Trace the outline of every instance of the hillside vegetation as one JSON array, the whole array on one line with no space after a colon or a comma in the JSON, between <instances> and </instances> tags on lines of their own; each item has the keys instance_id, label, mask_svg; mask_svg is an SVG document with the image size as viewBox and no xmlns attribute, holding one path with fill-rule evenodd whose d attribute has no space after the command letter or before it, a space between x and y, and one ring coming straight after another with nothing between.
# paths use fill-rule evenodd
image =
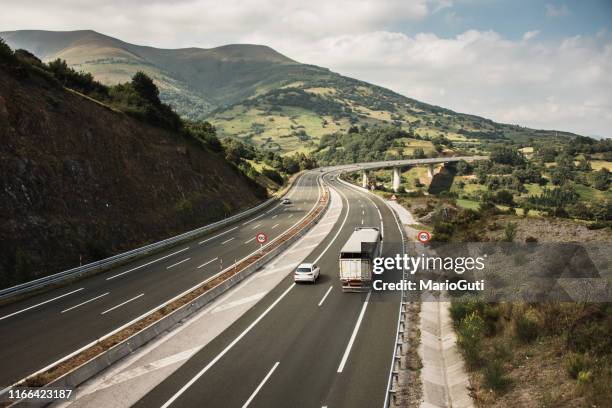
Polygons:
<instances>
[{"instance_id":1,"label":"hillside vegetation","mask_svg":"<svg viewBox=\"0 0 612 408\"><path fill-rule=\"evenodd\" d=\"M25 51L14 52L0 41L0 161L0 288L82 264L198 227L260 202L266 195L265 191L225 158L225 152L214 134L214 128L206 124L186 124L157 97L157 89L145 74L134 75L130 82L110 88L95 82L90 76L74 72L60 63L44 64Z\"/></svg>"},{"instance_id":2,"label":"hillside vegetation","mask_svg":"<svg viewBox=\"0 0 612 408\"><path fill-rule=\"evenodd\" d=\"M463 149L474 148L483 140L525 142L545 139L551 142L576 136L569 133L529 129L513 125L500 124L480 117L458 113L411 99L384 88L340 75L323 68L296 62L265 46L239 44L208 49L190 48L169 50L134 45L91 31L56 32L40 31L17 31L0 33L12 47L29 49L42 60L65 59L71 67L90 73L105 84L125 82L140 70L151 76L159 87L161 99L172 106L181 116L191 119L208 119L217 129L220 137L233 137L265 149L281 153L310 152L317 149L326 136L348 132L352 126L391 126L407 133L410 138L428 138L445 137Z\"/></svg>"}]
</instances>

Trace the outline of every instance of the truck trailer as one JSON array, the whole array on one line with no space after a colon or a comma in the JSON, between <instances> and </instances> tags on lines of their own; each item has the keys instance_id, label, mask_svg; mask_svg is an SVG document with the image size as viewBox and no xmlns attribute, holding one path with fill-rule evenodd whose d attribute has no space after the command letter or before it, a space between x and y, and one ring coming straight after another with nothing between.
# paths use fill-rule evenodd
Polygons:
<instances>
[{"instance_id":1,"label":"truck trailer","mask_svg":"<svg viewBox=\"0 0 612 408\"><path fill-rule=\"evenodd\" d=\"M380 256L382 249L382 236L378 228L372 227L357 227L342 248L339 257L339 275L342 285L343 292L361 292L370 290L372 279L373 262L375 258Z\"/></svg>"}]
</instances>

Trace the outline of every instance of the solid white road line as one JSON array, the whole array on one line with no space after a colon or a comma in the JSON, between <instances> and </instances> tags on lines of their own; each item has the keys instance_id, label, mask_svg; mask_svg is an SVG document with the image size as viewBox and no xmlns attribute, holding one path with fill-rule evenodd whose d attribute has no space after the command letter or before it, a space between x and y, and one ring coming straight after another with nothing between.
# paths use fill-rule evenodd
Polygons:
<instances>
[{"instance_id":1,"label":"solid white road line","mask_svg":"<svg viewBox=\"0 0 612 408\"><path fill-rule=\"evenodd\" d=\"M169 269L173 267L183 263L190 260L192 258L187 258L185 259L180 261L167 267L167 269Z\"/></svg>"},{"instance_id":2,"label":"solid white road line","mask_svg":"<svg viewBox=\"0 0 612 408\"><path fill-rule=\"evenodd\" d=\"M368 304L370 297L372 291L368 292L368 293L364 303L353 331L344 354L337 371L338 373L342 372L344 368L352 347L357 334Z\"/></svg>"},{"instance_id":3,"label":"solid white road line","mask_svg":"<svg viewBox=\"0 0 612 408\"><path fill-rule=\"evenodd\" d=\"M247 408L252 401L263 386L279 365L279 362L276 362L274 366L272 368L264 378L255 390L251 395L247 401L243 404L242 408Z\"/></svg>"},{"instance_id":4,"label":"solid white road line","mask_svg":"<svg viewBox=\"0 0 612 408\"><path fill-rule=\"evenodd\" d=\"M105 279L107 280L111 280L115 278L123 275L138 269L145 267L154 263L172 256L187 250L190 248L188 247L187 247L180 250L170 254L144 264L131 269L112 276Z\"/></svg>"},{"instance_id":5,"label":"solid white road line","mask_svg":"<svg viewBox=\"0 0 612 408\"><path fill-rule=\"evenodd\" d=\"M214 236L199 242L199 244L202 244L219 237L228 233L232 231L237 229L239 227L235 227L228 230Z\"/></svg>"},{"instance_id":6,"label":"solid white road line","mask_svg":"<svg viewBox=\"0 0 612 408\"><path fill-rule=\"evenodd\" d=\"M391 208L389 204L385 202L385 204L391 212L393 216L401 236L402 246L402 257L405 253L405 234L397 213ZM392 382L394 367L395 353L393 353L390 363L389 374L388 378L387 389L390 390ZM396 334L396 344L399 337L400 324L402 319L402 301L399 301L398 314ZM387 391L385 398L384 407L387 407L389 402L389 394ZM405 270L402 270L402 275L404 276L406 272ZM401 297L403 297L403 288L401 293L402 293Z\"/></svg>"},{"instance_id":7,"label":"solid white road line","mask_svg":"<svg viewBox=\"0 0 612 408\"><path fill-rule=\"evenodd\" d=\"M313 263L317 263L323 256L335 241L342 230L347 220L350 209L350 205L349 201L346 197L340 190L341 189L335 189L345 200L347 204L347 210L344 218L342 223L336 233L332 239L325 248L313 262Z\"/></svg>"},{"instance_id":8,"label":"solid white road line","mask_svg":"<svg viewBox=\"0 0 612 408\"><path fill-rule=\"evenodd\" d=\"M103 315L124 305L145 295L142 292L141 294L134 297L113 307L102 312L101 311L101 315Z\"/></svg>"},{"instance_id":9,"label":"solid white road line","mask_svg":"<svg viewBox=\"0 0 612 408\"><path fill-rule=\"evenodd\" d=\"M263 224L260 223L252 227L252 229L255 229L261 226Z\"/></svg>"},{"instance_id":10,"label":"solid white road line","mask_svg":"<svg viewBox=\"0 0 612 408\"><path fill-rule=\"evenodd\" d=\"M294 282L254 321L237 337L222 351L199 372L165 403L160 408L166 408L169 406L178 398L192 385L201 377L229 351L265 317L295 286Z\"/></svg>"},{"instance_id":11,"label":"solid white road line","mask_svg":"<svg viewBox=\"0 0 612 408\"><path fill-rule=\"evenodd\" d=\"M60 312L63 313L72 310L88 303L98 299L105 296L109 294L111 292L107 292L103 294L88 300L71 307L68 308Z\"/></svg>"},{"instance_id":12,"label":"solid white road line","mask_svg":"<svg viewBox=\"0 0 612 408\"><path fill-rule=\"evenodd\" d=\"M224 245L229 242L235 239L234 238L233 236L232 238L230 238L222 242L221 245Z\"/></svg>"},{"instance_id":13,"label":"solid white road line","mask_svg":"<svg viewBox=\"0 0 612 408\"><path fill-rule=\"evenodd\" d=\"M226 303L218 306L211 310L209 313L212 314L220 312L226 310L248 303L258 301L266 295L266 292L261 292L253 295L249 296Z\"/></svg>"},{"instance_id":14,"label":"solid white road line","mask_svg":"<svg viewBox=\"0 0 612 408\"><path fill-rule=\"evenodd\" d=\"M330 285L329 289L328 289L323 297L318 304L319 307L323 304L325 300L331 291L333 287L333 286Z\"/></svg>"},{"instance_id":15,"label":"solid white road line","mask_svg":"<svg viewBox=\"0 0 612 408\"><path fill-rule=\"evenodd\" d=\"M53 301L64 297L69 295L80 291L84 289L85 288L80 288L73 291L64 294L42 302L28 307L12 313L4 316L0 317L0 321L5 319L16 315L26 311L37 307Z\"/></svg>"},{"instance_id":16,"label":"solid white road line","mask_svg":"<svg viewBox=\"0 0 612 408\"><path fill-rule=\"evenodd\" d=\"M274 227L273 225L271 229L277 228L276 227L280 224L275 224Z\"/></svg>"},{"instance_id":17,"label":"solid white road line","mask_svg":"<svg viewBox=\"0 0 612 408\"><path fill-rule=\"evenodd\" d=\"M199 269L219 259L217 258L219 257L214 257L216 258L212 259L197 267L197 269Z\"/></svg>"},{"instance_id":18,"label":"solid white road line","mask_svg":"<svg viewBox=\"0 0 612 408\"><path fill-rule=\"evenodd\" d=\"M244 242L244 244L247 244L255 240L256 237L252 237L252 238Z\"/></svg>"}]
</instances>

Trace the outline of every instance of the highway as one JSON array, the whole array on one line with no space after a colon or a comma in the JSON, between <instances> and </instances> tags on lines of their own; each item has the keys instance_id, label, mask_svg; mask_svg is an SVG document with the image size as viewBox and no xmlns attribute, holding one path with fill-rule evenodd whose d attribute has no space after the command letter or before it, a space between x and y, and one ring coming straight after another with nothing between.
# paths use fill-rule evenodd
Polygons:
<instances>
[{"instance_id":1,"label":"highway","mask_svg":"<svg viewBox=\"0 0 612 408\"><path fill-rule=\"evenodd\" d=\"M132 262L119 267L11 304L0 306L0 359L2 366L0 373L0 390L49 365L135 319L201 282L258 249L259 245L254 239L256 233L263 232L273 239L295 224L316 204L320 190L319 182L320 172L308 172L298 180L290 193L293 204L288 206L276 204L251 217L192 241Z\"/></svg>"},{"instance_id":2,"label":"highway","mask_svg":"<svg viewBox=\"0 0 612 408\"><path fill-rule=\"evenodd\" d=\"M331 232L318 245L305 261L317 263L321 268L321 276L317 284L294 284L291 274L231 326L141 399L135 406L140 407L342 407L383 407L396 333L399 308L399 293L343 293L337 275L339 250L357 226L382 226L384 233L383 255L389 256L402 252L400 228L391 212L379 198L346 186L326 176L326 182L341 194L343 201L343 211ZM384 281L399 281L401 271L390 271L383 275Z\"/></svg>"},{"instance_id":3,"label":"highway","mask_svg":"<svg viewBox=\"0 0 612 408\"><path fill-rule=\"evenodd\" d=\"M256 233L264 231L272 240L301 220L318 201L323 181L338 192L342 200L342 212L330 233L324 236L305 261L317 263L321 268L321 276L316 285L294 284L291 274L230 326L140 400L138 406L178 406L242 407L246 406L367 407L384 405L397 327L400 297L399 292L342 293L337 274L339 251L356 226L380 226L384 236L383 256L393 256L402 251L402 231L392 212L379 197L339 182L336 176L342 171L384 167L386 163L363 163L306 172L290 191L291 205L276 204L248 218L183 244L84 279L11 304L0 306L0 358L3 364L0 374L0 390L93 344L99 339L129 324L257 250ZM459 158L440 158L394 162L388 165L424 164ZM382 281L395 282L401 280L401 271L385 271Z\"/></svg>"}]
</instances>

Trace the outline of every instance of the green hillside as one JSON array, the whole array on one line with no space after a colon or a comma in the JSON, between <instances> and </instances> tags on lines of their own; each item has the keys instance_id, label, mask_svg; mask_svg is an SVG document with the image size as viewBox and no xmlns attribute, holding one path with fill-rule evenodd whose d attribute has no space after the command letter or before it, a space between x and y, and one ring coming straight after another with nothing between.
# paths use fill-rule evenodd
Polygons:
<instances>
[{"instance_id":1,"label":"green hillside","mask_svg":"<svg viewBox=\"0 0 612 408\"><path fill-rule=\"evenodd\" d=\"M298 63L265 46L257 45L230 45L209 49L190 48L178 49L163 49L134 45L91 31L56 32L40 31L17 31L0 33L11 47L27 49L45 61L61 58L74 68L92 73L95 78L106 84L127 82L139 69L154 78L161 91L161 98L186 118L207 119L216 126L221 137L235 137L269 150L285 153L312 151L319 148L322 137L340 132L345 133L353 126L393 126L406 131L411 138L433 139L442 136L452 141L455 147L465 150L478 145L481 140L510 140L526 143L544 138L550 141L576 136L568 133L535 130L512 125L500 124L480 117L458 113L411 99L384 88L334 73L325 68ZM409 143L399 149L415 149Z\"/></svg>"}]
</instances>

